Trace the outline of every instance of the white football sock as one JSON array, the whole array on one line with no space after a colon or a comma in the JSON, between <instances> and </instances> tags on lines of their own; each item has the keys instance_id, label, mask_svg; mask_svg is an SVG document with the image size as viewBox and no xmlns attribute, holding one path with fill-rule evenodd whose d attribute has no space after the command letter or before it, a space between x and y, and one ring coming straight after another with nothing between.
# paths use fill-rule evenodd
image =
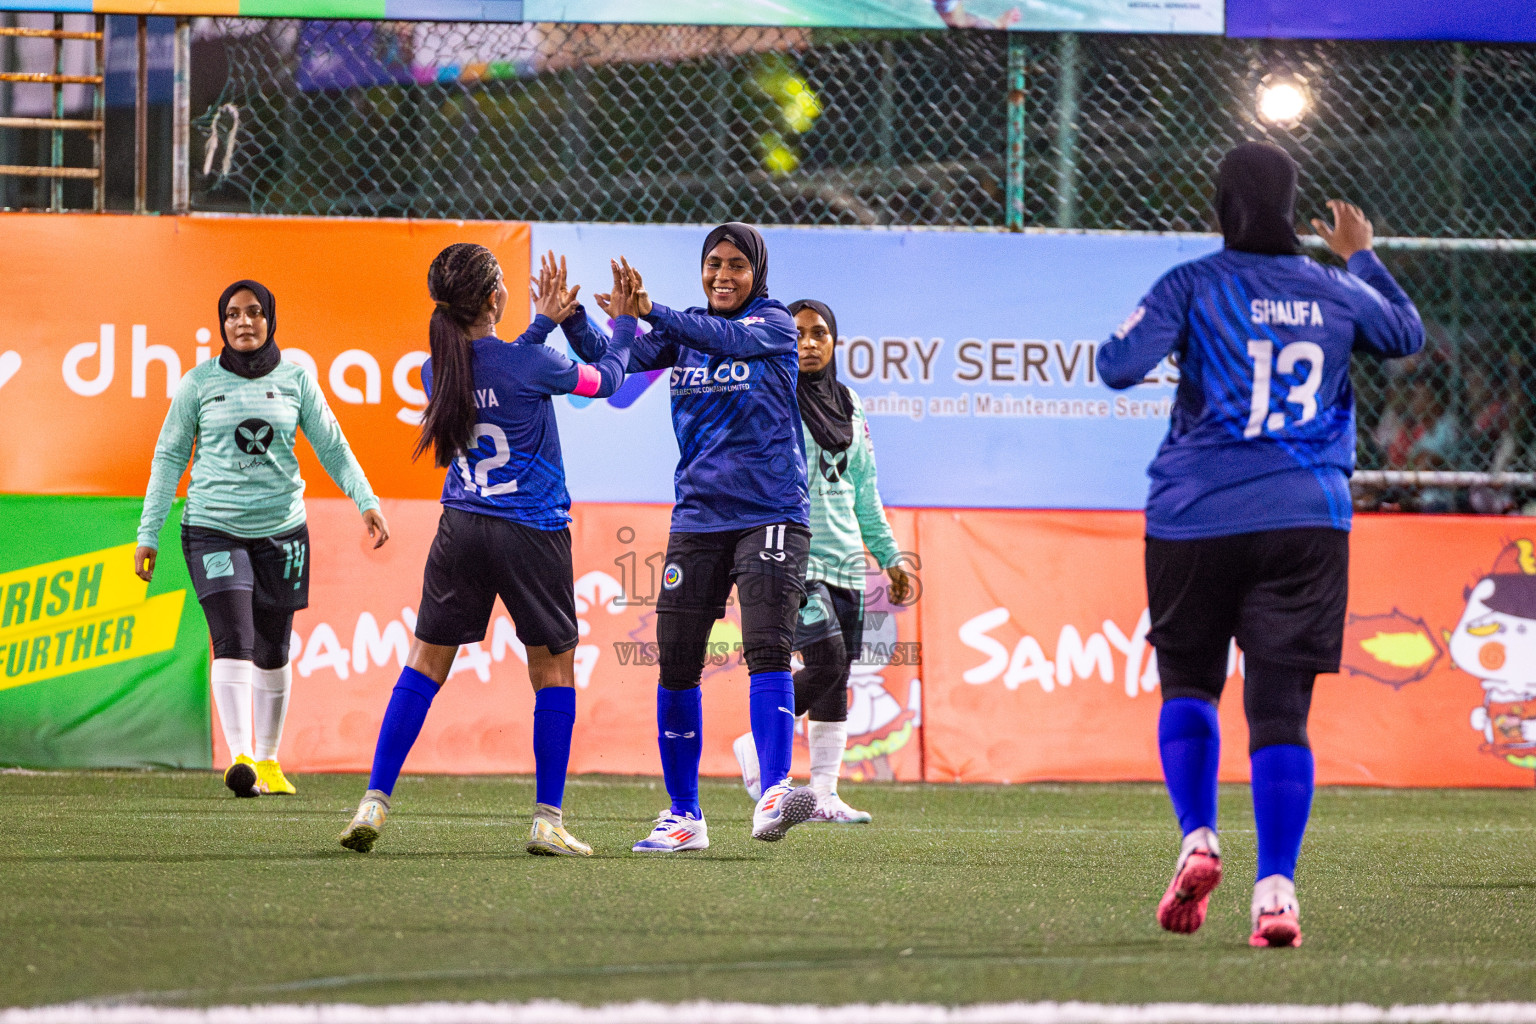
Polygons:
<instances>
[{"instance_id":1,"label":"white football sock","mask_svg":"<svg viewBox=\"0 0 1536 1024\"><path fill-rule=\"evenodd\" d=\"M823 722L811 720L808 724L807 735L810 759L811 785L820 798L835 794L847 738L847 722Z\"/></svg>"},{"instance_id":2,"label":"white football sock","mask_svg":"<svg viewBox=\"0 0 1536 1024\"><path fill-rule=\"evenodd\" d=\"M754 801L761 799L762 791L760 764L756 750L755 741L751 733L747 732L733 742L733 751L742 770L744 787Z\"/></svg>"},{"instance_id":3,"label":"white football sock","mask_svg":"<svg viewBox=\"0 0 1536 1024\"><path fill-rule=\"evenodd\" d=\"M211 667L211 683L214 702L222 729L232 758L252 755L252 675L255 670L252 661L215 658Z\"/></svg>"},{"instance_id":4,"label":"white football sock","mask_svg":"<svg viewBox=\"0 0 1536 1024\"><path fill-rule=\"evenodd\" d=\"M284 727L291 686L291 666L287 664L277 669L253 668L252 699L255 728L254 754L256 761L275 759Z\"/></svg>"}]
</instances>

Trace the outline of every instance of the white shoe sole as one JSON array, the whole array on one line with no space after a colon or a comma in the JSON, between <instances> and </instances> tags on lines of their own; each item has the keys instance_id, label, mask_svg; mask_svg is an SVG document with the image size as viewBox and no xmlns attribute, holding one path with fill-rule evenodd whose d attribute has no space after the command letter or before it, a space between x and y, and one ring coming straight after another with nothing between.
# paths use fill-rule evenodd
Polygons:
<instances>
[{"instance_id":1,"label":"white shoe sole","mask_svg":"<svg viewBox=\"0 0 1536 1024\"><path fill-rule=\"evenodd\" d=\"M670 854L682 852L699 851L707 849L709 845L708 837L703 837L675 847L644 847L638 844L632 847L632 852L651 854Z\"/></svg>"},{"instance_id":2,"label":"white shoe sole","mask_svg":"<svg viewBox=\"0 0 1536 1024\"><path fill-rule=\"evenodd\" d=\"M782 839L789 829L808 820L816 810L818 801L814 791L807 787L801 787L793 790L785 796L778 819L759 830L755 828L752 838L767 842L776 842Z\"/></svg>"}]
</instances>

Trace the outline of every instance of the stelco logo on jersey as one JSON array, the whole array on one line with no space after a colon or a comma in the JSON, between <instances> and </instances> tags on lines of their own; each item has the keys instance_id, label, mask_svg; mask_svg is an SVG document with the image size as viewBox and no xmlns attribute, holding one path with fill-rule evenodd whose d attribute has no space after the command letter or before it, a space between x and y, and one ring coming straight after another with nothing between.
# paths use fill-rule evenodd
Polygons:
<instances>
[{"instance_id":1,"label":"stelco logo on jersey","mask_svg":"<svg viewBox=\"0 0 1536 1024\"><path fill-rule=\"evenodd\" d=\"M749 379L752 371L750 363L733 359L719 363L711 370L709 366L693 367L673 367L670 387L677 388L700 387L712 384L725 384L738 383Z\"/></svg>"}]
</instances>

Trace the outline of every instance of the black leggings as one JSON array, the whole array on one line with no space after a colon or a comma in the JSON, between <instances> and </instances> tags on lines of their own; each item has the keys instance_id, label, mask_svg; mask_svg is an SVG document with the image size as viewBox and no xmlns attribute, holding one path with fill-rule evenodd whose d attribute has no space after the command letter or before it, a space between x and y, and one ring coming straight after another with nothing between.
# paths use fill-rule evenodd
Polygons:
<instances>
[{"instance_id":1,"label":"black leggings","mask_svg":"<svg viewBox=\"0 0 1536 1024\"><path fill-rule=\"evenodd\" d=\"M759 573L740 574L736 583L741 612L743 657L751 674L790 670L794 630L803 593L796 580ZM684 690L699 687L706 658L727 653L708 651L708 638L717 617L709 611L660 607L657 613L657 632L661 687L672 690Z\"/></svg>"},{"instance_id":2,"label":"black leggings","mask_svg":"<svg viewBox=\"0 0 1536 1024\"><path fill-rule=\"evenodd\" d=\"M1250 753L1269 746L1282 745L1310 746L1307 731L1307 723L1316 674L1312 669L1282 665L1245 656L1244 707L1250 734ZM1227 674L1228 649L1199 651L1169 652L1159 649L1157 655L1163 700L1191 697L1219 704Z\"/></svg>"},{"instance_id":3,"label":"black leggings","mask_svg":"<svg viewBox=\"0 0 1536 1024\"><path fill-rule=\"evenodd\" d=\"M851 663L854 659L848 654L841 632L825 639L808 645L801 652L806 666L794 676L797 715L809 713L810 720L826 722L842 722L847 720L848 712L847 694Z\"/></svg>"},{"instance_id":4,"label":"black leggings","mask_svg":"<svg viewBox=\"0 0 1536 1024\"><path fill-rule=\"evenodd\" d=\"M258 669L278 669L287 663L294 613L254 605L252 590L226 590L210 594L199 600L209 627L215 658L253 661Z\"/></svg>"}]
</instances>

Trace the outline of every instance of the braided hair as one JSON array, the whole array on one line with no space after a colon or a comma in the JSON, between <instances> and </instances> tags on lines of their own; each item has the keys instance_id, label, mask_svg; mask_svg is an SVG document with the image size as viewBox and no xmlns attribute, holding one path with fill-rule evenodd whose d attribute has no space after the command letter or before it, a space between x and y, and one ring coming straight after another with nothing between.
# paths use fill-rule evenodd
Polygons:
<instances>
[{"instance_id":1,"label":"braided hair","mask_svg":"<svg viewBox=\"0 0 1536 1024\"><path fill-rule=\"evenodd\" d=\"M430 352L432 367L432 392L422 418L421 431L412 458L418 458L431 446L436 466L446 467L470 445L476 414L473 391L473 348L468 331L482 314L487 300L496 289L500 268L492 251L474 243L456 243L445 248L434 259L428 271L428 288L435 305L429 324Z\"/></svg>"}]
</instances>

